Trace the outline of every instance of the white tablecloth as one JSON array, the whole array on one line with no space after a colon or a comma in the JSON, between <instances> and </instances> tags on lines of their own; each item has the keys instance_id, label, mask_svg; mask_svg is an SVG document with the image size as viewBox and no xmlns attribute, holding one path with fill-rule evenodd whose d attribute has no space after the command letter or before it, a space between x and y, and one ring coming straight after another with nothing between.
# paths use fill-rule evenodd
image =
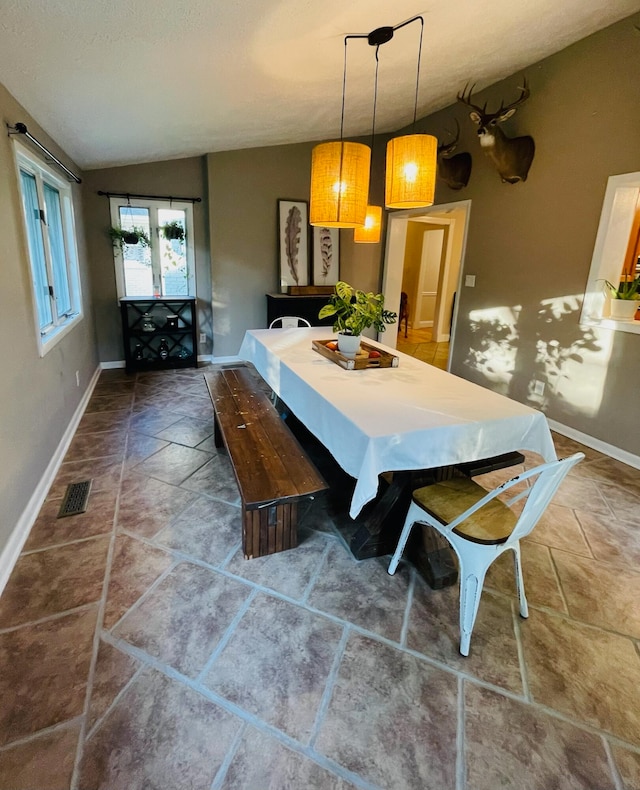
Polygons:
<instances>
[{"instance_id":1,"label":"white tablecloth","mask_svg":"<svg viewBox=\"0 0 640 790\"><path fill-rule=\"evenodd\" d=\"M389 348L400 357L399 367L347 371L312 350L312 339L329 339L334 333L325 327L306 328L247 331L239 352L241 358L254 364L258 371L294 414L325 446L343 469L357 480L350 508L350 517L355 518L365 504L376 496L379 474L386 471L434 468L481 459L516 450L532 450L548 461L557 459L548 424L543 413Z\"/></svg>"}]
</instances>

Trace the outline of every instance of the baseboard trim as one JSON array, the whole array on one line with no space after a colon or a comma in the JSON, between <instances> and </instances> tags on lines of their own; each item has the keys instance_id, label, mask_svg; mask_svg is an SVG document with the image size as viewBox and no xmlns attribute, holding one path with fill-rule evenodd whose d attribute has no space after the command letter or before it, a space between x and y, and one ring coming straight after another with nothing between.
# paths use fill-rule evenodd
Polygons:
<instances>
[{"instance_id":1,"label":"baseboard trim","mask_svg":"<svg viewBox=\"0 0 640 790\"><path fill-rule=\"evenodd\" d=\"M237 355L231 355L229 356L222 356L218 357L214 356L211 357L211 362L215 364L224 364L237 362L244 361Z\"/></svg>"},{"instance_id":2,"label":"baseboard trim","mask_svg":"<svg viewBox=\"0 0 640 790\"><path fill-rule=\"evenodd\" d=\"M114 361L100 362L100 368L104 370L109 369L118 369L125 368L126 364L124 360L116 360ZM197 359L200 362L211 362L213 358L212 355L199 355Z\"/></svg>"},{"instance_id":3,"label":"baseboard trim","mask_svg":"<svg viewBox=\"0 0 640 790\"><path fill-rule=\"evenodd\" d=\"M633 454L609 444L575 429L557 422L548 418L548 423L551 429L565 436L581 443L608 456L640 470L640 456Z\"/></svg>"},{"instance_id":4,"label":"baseboard trim","mask_svg":"<svg viewBox=\"0 0 640 790\"><path fill-rule=\"evenodd\" d=\"M8 581L36 519L45 500L46 496L62 462L98 380L101 370L99 365L94 373L89 384L44 473L21 516L11 532L8 542L0 553L0 596Z\"/></svg>"}]
</instances>

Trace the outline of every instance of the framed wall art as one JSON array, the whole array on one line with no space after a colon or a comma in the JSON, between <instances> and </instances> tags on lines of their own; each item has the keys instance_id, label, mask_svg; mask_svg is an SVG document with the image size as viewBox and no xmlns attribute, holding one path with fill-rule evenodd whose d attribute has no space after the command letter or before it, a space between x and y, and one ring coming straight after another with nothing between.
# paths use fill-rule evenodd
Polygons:
<instances>
[{"instance_id":1,"label":"framed wall art","mask_svg":"<svg viewBox=\"0 0 640 790\"><path fill-rule=\"evenodd\" d=\"M307 201L283 200L278 200L279 256L279 279L281 292L286 292L290 286L305 286L309 284L309 264L308 253L309 243L308 205Z\"/></svg>"},{"instance_id":2,"label":"framed wall art","mask_svg":"<svg viewBox=\"0 0 640 790\"><path fill-rule=\"evenodd\" d=\"M340 280L340 265L339 228L313 227L313 284L317 286L327 286L334 285Z\"/></svg>"}]
</instances>

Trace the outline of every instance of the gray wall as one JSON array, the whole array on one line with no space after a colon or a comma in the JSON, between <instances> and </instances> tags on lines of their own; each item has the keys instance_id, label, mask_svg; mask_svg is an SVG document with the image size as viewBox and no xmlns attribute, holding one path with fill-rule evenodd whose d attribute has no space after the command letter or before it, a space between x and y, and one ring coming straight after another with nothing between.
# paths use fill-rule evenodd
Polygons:
<instances>
[{"instance_id":1,"label":"gray wall","mask_svg":"<svg viewBox=\"0 0 640 790\"><path fill-rule=\"evenodd\" d=\"M39 358L30 285L30 274L16 169L11 140L4 131L6 123L25 122L29 131L71 168L81 175L76 167L4 88L0 84L0 113L3 132L0 136L0 235L2 242L0 257L0 336L2 340L2 373L0 377L0 522L0 550L1 554L52 458L98 364L96 349L91 290L83 228L82 197L85 190L83 185L74 188L84 319L43 358ZM76 369L80 377L80 388L76 384Z\"/></svg>"},{"instance_id":2,"label":"gray wall","mask_svg":"<svg viewBox=\"0 0 640 790\"><path fill-rule=\"evenodd\" d=\"M526 70L532 96L503 127L508 135L532 134L537 151L526 183L504 185L481 150L467 108L458 103L420 122L420 130L443 136L458 117L462 130L458 151L469 150L474 157L469 187L456 193L439 183L436 196L438 204L468 198L472 203L464 272L476 275L476 288L461 288L452 371L544 409L549 417L630 452L640 455L640 435L632 415L640 384L640 336L620 332L580 328L578 321L608 176L640 170L640 83L635 65L640 54L640 36L630 18L584 40ZM489 110L516 98L523 78L519 74L477 95L474 104L488 103ZM532 398L530 387L534 378L547 383L544 399Z\"/></svg>"},{"instance_id":3,"label":"gray wall","mask_svg":"<svg viewBox=\"0 0 640 790\"><path fill-rule=\"evenodd\" d=\"M211 269L209 251L206 170L206 162L203 156L183 159L87 171L85 175L85 206L88 246L90 251L96 313L99 355L102 362L123 360L124 356L114 268L113 248L107 232L111 224L109 198L97 195L97 191L180 197L200 197L203 202L194 204L194 217L197 299L198 305L198 331L207 335L207 342L199 346L199 355L210 355L212 344L211 308Z\"/></svg>"},{"instance_id":4,"label":"gray wall","mask_svg":"<svg viewBox=\"0 0 640 790\"><path fill-rule=\"evenodd\" d=\"M279 278L277 223L277 199L309 200L311 151L315 142L208 154L209 199L213 296L214 356L224 356L237 353L246 329L266 327L266 293L278 292ZM352 230L342 230L340 234L340 278L363 290L380 290L382 244L354 244ZM384 149L384 137L374 151L376 165L370 196L381 205L383 200L380 178L380 164Z\"/></svg>"}]
</instances>

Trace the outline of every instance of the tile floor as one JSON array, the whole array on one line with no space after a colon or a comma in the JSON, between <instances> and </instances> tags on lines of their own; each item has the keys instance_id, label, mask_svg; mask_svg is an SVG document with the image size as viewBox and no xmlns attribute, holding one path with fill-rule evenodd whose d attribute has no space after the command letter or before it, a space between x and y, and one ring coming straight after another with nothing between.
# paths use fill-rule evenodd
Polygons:
<instances>
[{"instance_id":1,"label":"tile floor","mask_svg":"<svg viewBox=\"0 0 640 790\"><path fill-rule=\"evenodd\" d=\"M416 329L408 328L407 337L404 336L404 323L402 329L398 328L397 345L397 349L403 352L441 369L446 370L447 368L449 352L449 342L436 342L432 340L432 328Z\"/></svg>"},{"instance_id":2,"label":"tile floor","mask_svg":"<svg viewBox=\"0 0 640 790\"><path fill-rule=\"evenodd\" d=\"M246 562L239 551L240 513L233 475L226 456L213 445L211 408L200 369L128 376L119 371L104 371L0 602L0 790L145 789L381 788L433 790L640 789L640 473L589 449L522 550L531 617L518 618L508 558L497 563L488 576L468 659L458 655L457 586L433 592L406 563L393 578L386 573L388 557L356 562L346 547L344 520L331 494L304 507L299 549ZM56 519L67 483L94 480L86 514ZM560 456L575 451L575 442L556 436ZM488 486L508 472L491 474Z\"/></svg>"}]
</instances>

